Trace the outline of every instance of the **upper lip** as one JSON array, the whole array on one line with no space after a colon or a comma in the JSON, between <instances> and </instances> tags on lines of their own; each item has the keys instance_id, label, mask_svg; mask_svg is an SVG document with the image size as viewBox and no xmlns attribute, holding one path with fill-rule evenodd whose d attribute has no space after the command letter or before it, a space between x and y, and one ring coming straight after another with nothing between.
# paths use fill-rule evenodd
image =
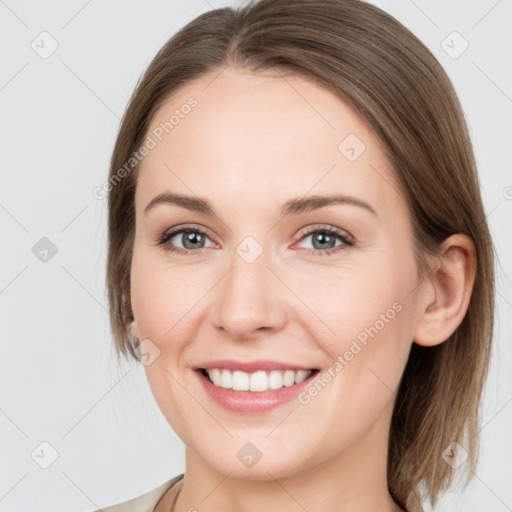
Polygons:
<instances>
[{"instance_id":1,"label":"upper lip","mask_svg":"<svg viewBox=\"0 0 512 512\"><path fill-rule=\"evenodd\" d=\"M227 369L233 371L237 370L249 373L259 370L268 370L268 371L281 369L298 371L301 370L314 370L315 368L294 364L287 363L283 362L266 360L242 361L229 360L223 359L225 360L215 360L204 362L193 367L194 370L217 368Z\"/></svg>"}]
</instances>

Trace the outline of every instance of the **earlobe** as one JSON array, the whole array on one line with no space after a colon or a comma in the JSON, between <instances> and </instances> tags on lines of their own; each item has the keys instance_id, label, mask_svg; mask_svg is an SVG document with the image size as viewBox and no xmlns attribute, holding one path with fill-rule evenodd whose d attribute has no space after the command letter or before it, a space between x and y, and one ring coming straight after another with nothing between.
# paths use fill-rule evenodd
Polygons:
<instances>
[{"instance_id":1,"label":"earlobe","mask_svg":"<svg viewBox=\"0 0 512 512\"><path fill-rule=\"evenodd\" d=\"M140 339L139 331L138 328L136 320L133 320L127 327L127 329L129 333L132 337L136 339Z\"/></svg>"},{"instance_id":2,"label":"earlobe","mask_svg":"<svg viewBox=\"0 0 512 512\"><path fill-rule=\"evenodd\" d=\"M461 323L467 311L474 283L476 271L476 255L474 243L467 235L458 233L447 238L441 245L439 263L420 288L420 297L418 303L418 318L413 337L415 343L422 346L434 346L446 341Z\"/></svg>"}]
</instances>

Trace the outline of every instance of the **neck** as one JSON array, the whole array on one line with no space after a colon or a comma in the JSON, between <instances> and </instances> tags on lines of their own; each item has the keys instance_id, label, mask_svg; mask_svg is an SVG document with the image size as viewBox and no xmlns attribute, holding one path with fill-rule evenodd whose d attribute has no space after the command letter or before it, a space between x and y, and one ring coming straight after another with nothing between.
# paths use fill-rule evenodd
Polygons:
<instances>
[{"instance_id":1,"label":"neck","mask_svg":"<svg viewBox=\"0 0 512 512\"><path fill-rule=\"evenodd\" d=\"M301 508L310 512L325 512L325 510L335 510L339 512L355 512L373 510L384 512L404 512L390 497L387 485L387 439L381 439L382 425L376 424L388 418L380 418L370 431L348 447L344 451L321 463L301 470L278 478L272 478L273 471L270 466L267 472L268 479L258 480L237 477L234 470L225 475L217 471L194 450L186 447L186 467L183 485L176 501L173 512L184 512L196 510L203 512L211 512L222 510L228 512L257 512L264 510L271 512L295 512Z\"/></svg>"}]
</instances>

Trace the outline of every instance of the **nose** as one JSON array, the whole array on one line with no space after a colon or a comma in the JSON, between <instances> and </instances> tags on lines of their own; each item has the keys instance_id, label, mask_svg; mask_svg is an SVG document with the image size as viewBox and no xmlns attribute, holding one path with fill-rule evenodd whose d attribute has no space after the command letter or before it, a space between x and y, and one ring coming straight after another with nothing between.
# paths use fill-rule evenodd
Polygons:
<instances>
[{"instance_id":1,"label":"nose","mask_svg":"<svg viewBox=\"0 0 512 512\"><path fill-rule=\"evenodd\" d=\"M216 292L212 314L212 319L217 329L221 329L233 339L246 340L263 335L267 336L282 329L286 322L286 314L285 297L281 296L285 292L285 288L268 266L268 261L264 252L254 261L250 263L246 261L235 252L233 256L231 269L221 282L215 288Z\"/></svg>"}]
</instances>

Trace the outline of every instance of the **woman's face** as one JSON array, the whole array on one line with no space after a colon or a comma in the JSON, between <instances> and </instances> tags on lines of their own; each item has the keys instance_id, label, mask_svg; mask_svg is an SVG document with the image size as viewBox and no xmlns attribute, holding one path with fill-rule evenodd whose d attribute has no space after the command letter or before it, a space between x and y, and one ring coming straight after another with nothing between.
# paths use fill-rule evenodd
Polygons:
<instances>
[{"instance_id":1,"label":"woman's face","mask_svg":"<svg viewBox=\"0 0 512 512\"><path fill-rule=\"evenodd\" d=\"M147 378L158 405L173 429L204 465L234 477L260 479L284 477L320 464L333 464L364 452L385 454L390 419L398 384L408 357L417 318L418 279L413 255L412 230L407 207L378 138L352 109L328 91L301 78L251 74L229 68L185 85L159 109L149 128L148 154L142 161L136 192L136 231L131 274L131 298L135 321L131 334L140 339ZM218 390L221 403L206 390L214 387L199 370L209 362L222 359L240 363L265 360L318 371L300 385L267 391ZM368 205L336 201L314 209L307 200L312 197L347 196ZM145 210L154 198L165 193L192 197L188 203L157 202ZM214 214L185 207L199 201L208 202ZM192 232L173 235L158 246L158 238L184 226ZM274 407L262 402L262 396L279 401Z\"/></svg>"}]
</instances>

